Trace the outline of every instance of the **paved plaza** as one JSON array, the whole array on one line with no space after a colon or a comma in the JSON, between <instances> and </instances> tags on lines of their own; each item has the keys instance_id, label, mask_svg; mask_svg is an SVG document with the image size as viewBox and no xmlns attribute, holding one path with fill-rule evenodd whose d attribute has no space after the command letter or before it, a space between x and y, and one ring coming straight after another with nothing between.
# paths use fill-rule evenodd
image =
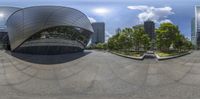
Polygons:
<instances>
[{"instance_id":1,"label":"paved plaza","mask_svg":"<svg viewBox=\"0 0 200 99\"><path fill-rule=\"evenodd\" d=\"M157 61L156 59L144 59L143 61L130 59L125 58L117 56L107 52L95 51L86 51L83 53L60 55L45 56L39 55L29 55L12 53L4 51L0 51L0 99L200 99L200 51L194 51L193 53L179 58L161 61Z\"/></svg>"}]
</instances>

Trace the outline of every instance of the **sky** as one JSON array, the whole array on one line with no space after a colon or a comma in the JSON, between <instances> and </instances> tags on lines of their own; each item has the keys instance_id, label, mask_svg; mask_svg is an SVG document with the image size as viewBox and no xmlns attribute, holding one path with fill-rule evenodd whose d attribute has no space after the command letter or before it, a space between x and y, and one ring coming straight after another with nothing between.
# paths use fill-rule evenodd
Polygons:
<instances>
[{"instance_id":1,"label":"sky","mask_svg":"<svg viewBox=\"0 0 200 99\"><path fill-rule=\"evenodd\" d=\"M121 28L122 29L127 27L131 27L135 25L140 24L147 20L152 20L156 23L156 27L159 27L159 23L160 24L164 22L170 22L176 25L178 25L181 32L183 34L187 37L190 38L191 32L191 20L194 16L194 6L196 5L200 5L200 0L0 0L0 6L4 6L25 7L33 6L46 5L51 5L62 6L71 7L77 9L81 11L87 15L91 22L105 22L106 28L106 40L110 37L115 34L117 28Z\"/></svg>"}]
</instances>

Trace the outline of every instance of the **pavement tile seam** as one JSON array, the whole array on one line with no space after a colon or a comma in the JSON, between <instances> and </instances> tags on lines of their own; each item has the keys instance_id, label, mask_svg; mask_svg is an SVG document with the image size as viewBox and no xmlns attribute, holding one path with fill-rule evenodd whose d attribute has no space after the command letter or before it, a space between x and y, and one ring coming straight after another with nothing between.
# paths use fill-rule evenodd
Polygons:
<instances>
[{"instance_id":1,"label":"pavement tile seam","mask_svg":"<svg viewBox=\"0 0 200 99\"><path fill-rule=\"evenodd\" d=\"M106 93L102 94L92 93L94 94L87 94L87 92L88 91L93 91L92 87L98 83L96 83L97 79L96 76L102 76L102 75L99 70L99 69L101 65L98 65L99 63L108 64L108 67L104 66L102 68L110 69L107 71L111 71L114 78L110 79L110 80L114 79L118 79L121 81L131 85L135 85L129 81L127 81L122 78L124 76L117 76L116 71L115 69L119 67L126 66L121 70L129 69L128 66L129 65L133 64L134 68L129 68L134 70L129 70L135 73L134 69L138 69L139 68L145 72L145 76L141 77L146 77L146 81L141 81L142 85L140 84L136 86L141 86L138 88L139 92L143 92L141 94L146 96L140 98L142 98L150 99L150 98L154 99L155 98L166 98L166 97L170 98L188 99L189 96L191 99L194 97L199 97L195 91L199 89L194 89L194 96L192 96L188 93L190 96L186 95L187 96L180 96L179 97L180 93L184 93L185 89L176 94L172 94L162 93L165 88L169 88L169 86L173 85L186 86L192 89L193 88L200 88L199 84L189 83L180 82L184 79L189 75L199 75L197 72L196 74L191 71L194 67L194 64L198 65L199 61L198 60L200 59L192 60L186 56L182 57L178 59L171 60L159 62L160 61L152 62L149 60L143 60L144 64L140 61L133 61L125 59L118 57L115 59L112 59L113 55L108 55L104 53L98 52L96 56L98 55L99 56L95 58L92 60L98 61L97 63L89 66L85 66L85 69L79 71L81 72L85 70L89 70L87 69L92 66L96 66L99 68L94 68L94 70L97 70L93 79L92 77L90 82L88 82L88 87L87 87L82 90L86 91L86 92L73 92L69 93L60 91L62 92L60 93L34 93L26 92L26 90L21 90L16 87L17 86L24 83L28 82L27 80L23 81L23 80L17 83L12 84L11 80L7 78L4 80L6 80L8 85L0 85L0 87L3 86L7 86L12 89L11 93L14 94L11 96L21 96L19 95L26 96L56 96L54 97L60 96L63 98L70 95L74 96L77 95L89 96L91 95L95 96L96 95L100 97L104 95L108 96L111 95L111 96L115 95L124 96L134 94L136 93L134 91L126 94L122 93L116 94L117 93L110 94ZM176 82L164 84L161 83L157 85L153 86L152 85L148 86L146 83L147 83L147 77L149 76L165 75L165 76L169 77L172 75L167 75L169 72L166 71L165 68L162 68L161 64L179 64L178 68L179 67L183 66L185 67L189 67L183 71L184 75L177 80L174 80ZM22 63L15 62L17 59L11 57L7 58L2 59L2 61L0 58L0 63L2 64L2 68L0 68L0 69L4 69L4 74L2 75L6 77L5 74L7 74L5 69L10 69L8 68L13 67L17 69L19 73L24 73L26 75L29 73L24 72L25 70L35 68L37 70L39 70L38 66L34 66L34 64L30 65L22 62L23 63L22 64L27 65L27 67L19 66L18 68L17 64L18 65ZM55 80L59 88L62 89L60 84L59 81L60 80L57 69L66 68L68 63L65 64L65 63L60 66L54 68L53 65L51 66L53 71L54 72L52 72L55 77L55 79L51 79L51 80ZM78 64L75 65L81 67L81 64L88 65L89 65L87 59L89 59L95 56L95 53L89 56L90 58L86 57L84 59L80 59L78 60ZM162 73L158 73L152 74L148 72L150 68L153 65L158 65L159 71ZM149 93L148 94L149 89L147 88L153 88L152 92L156 91L161 90L161 93L156 94L152 93L151 94L153 95L148 95ZM192 55L196 56L193 58L196 58L200 56L200 54L194 53L190 55L192 56ZM35 73L36 75L32 76L31 80L33 80L37 79L37 73ZM124 62L119 63L124 60L126 60L125 62L128 62L128 65L124 65ZM103 60L98 60L99 58L98 57L105 57ZM7 55L1 55L1 57L5 57ZM172 78L165 78L170 80L174 79ZM118 66L114 66L111 64L120 65ZM45 81L49 79L47 79L40 79ZM168 67L169 70L174 68L172 68ZM50 71L52 70L46 70L48 71L43 71L45 72ZM141 65L135 65L135 63L139 64ZM116 59L119 59L119 61L116 61ZM140 67L144 65L144 68ZM125 72L126 75L129 72ZM192 79L196 79L194 78L189 78ZM140 97L140 95L139 96L136 97ZM3 54L5 53L0 53Z\"/></svg>"}]
</instances>

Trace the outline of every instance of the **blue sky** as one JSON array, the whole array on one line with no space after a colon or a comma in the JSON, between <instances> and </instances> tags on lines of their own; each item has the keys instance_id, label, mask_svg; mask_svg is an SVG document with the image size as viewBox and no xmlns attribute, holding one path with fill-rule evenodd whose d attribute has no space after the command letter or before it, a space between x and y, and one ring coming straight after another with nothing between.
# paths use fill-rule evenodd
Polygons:
<instances>
[{"instance_id":1,"label":"blue sky","mask_svg":"<svg viewBox=\"0 0 200 99\"><path fill-rule=\"evenodd\" d=\"M132 27L133 26L139 24L148 19L154 20L156 23L158 27L160 23L165 22L171 22L179 26L180 29L182 33L186 36L190 38L191 32L191 20L194 15L194 6L196 5L200 5L200 0L1 0L0 2L0 6L6 6L25 7L43 5L55 5L71 7L75 8L82 11L83 12L92 20L90 21L105 22L106 24L106 29L107 37L111 35L115 34L115 30L118 28Z\"/></svg>"}]
</instances>

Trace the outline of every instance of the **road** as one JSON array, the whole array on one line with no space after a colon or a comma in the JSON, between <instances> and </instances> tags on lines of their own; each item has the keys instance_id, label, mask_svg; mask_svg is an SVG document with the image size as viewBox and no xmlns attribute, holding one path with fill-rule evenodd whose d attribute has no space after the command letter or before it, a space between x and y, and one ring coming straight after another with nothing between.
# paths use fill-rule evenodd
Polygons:
<instances>
[{"instance_id":1,"label":"road","mask_svg":"<svg viewBox=\"0 0 200 99\"><path fill-rule=\"evenodd\" d=\"M162 61L158 61L154 59L146 59L142 61L138 60L134 60L117 56L107 52L95 51L87 51L83 54L78 53L76 54L54 55L50 56L38 55L14 54L9 52L4 51L0 51L0 99L200 99L200 51L194 51L193 53L179 58Z\"/></svg>"}]
</instances>

